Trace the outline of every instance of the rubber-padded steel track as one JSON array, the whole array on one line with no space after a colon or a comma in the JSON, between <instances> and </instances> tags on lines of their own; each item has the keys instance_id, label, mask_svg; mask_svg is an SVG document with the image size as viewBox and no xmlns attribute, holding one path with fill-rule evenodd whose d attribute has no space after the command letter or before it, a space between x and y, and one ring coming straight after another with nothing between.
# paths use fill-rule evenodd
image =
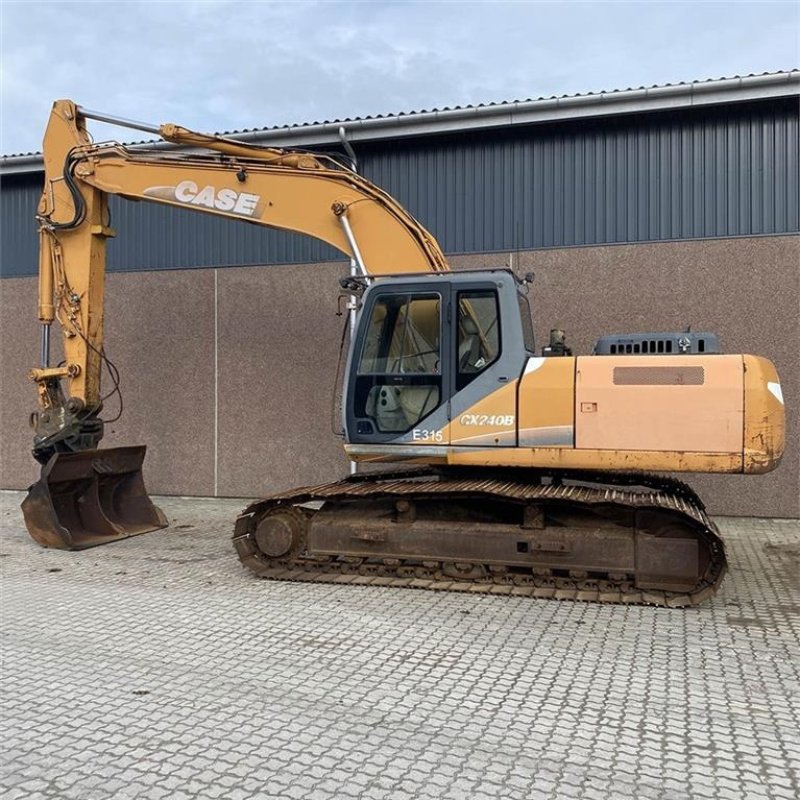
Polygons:
<instances>
[{"instance_id":1,"label":"rubber-padded steel track","mask_svg":"<svg viewBox=\"0 0 800 800\"><path fill-rule=\"evenodd\" d=\"M250 505L237 520L233 543L243 564L260 577L278 580L324 582L470 592L542 598L676 607L698 605L715 593L726 571L724 545L713 522L709 519L699 498L685 483L661 476L637 473L539 472L512 471L487 479L475 471L432 468L355 475L340 481L280 493ZM444 575L439 565L414 559L370 559L316 555L306 552L304 538L280 557L269 557L259 548L255 534L259 524L270 515L282 514L289 528L302 528L317 511L307 505L318 503L335 504L387 500L466 502L482 499L588 511L648 512L663 515L665 522L679 520L708 552L708 561L695 586L681 591L638 589L628 575L621 579L610 570L607 575L586 577L498 571L496 565L487 565L480 577L453 580L452 575Z\"/></svg>"}]
</instances>

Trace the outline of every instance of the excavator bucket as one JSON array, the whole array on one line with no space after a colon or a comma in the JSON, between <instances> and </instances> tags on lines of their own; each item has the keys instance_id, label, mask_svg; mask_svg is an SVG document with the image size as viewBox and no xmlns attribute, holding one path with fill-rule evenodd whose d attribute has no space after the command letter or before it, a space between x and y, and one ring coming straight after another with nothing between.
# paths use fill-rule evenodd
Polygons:
<instances>
[{"instance_id":1,"label":"excavator bucket","mask_svg":"<svg viewBox=\"0 0 800 800\"><path fill-rule=\"evenodd\" d=\"M126 538L165 527L169 524L162 511L152 503L145 489L141 470L146 450L145 445L53 455L42 469L40 480L31 486L21 506L28 531L34 540L44 547L68 550L78 550Z\"/></svg>"}]
</instances>

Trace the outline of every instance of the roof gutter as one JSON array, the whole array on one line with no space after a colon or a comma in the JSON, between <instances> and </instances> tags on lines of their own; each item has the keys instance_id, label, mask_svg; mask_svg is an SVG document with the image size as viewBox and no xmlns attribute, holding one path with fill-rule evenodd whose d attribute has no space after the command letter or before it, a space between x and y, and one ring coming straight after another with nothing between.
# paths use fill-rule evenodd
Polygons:
<instances>
[{"instance_id":1,"label":"roof gutter","mask_svg":"<svg viewBox=\"0 0 800 800\"><path fill-rule=\"evenodd\" d=\"M344 127L351 142L381 140L572 120L682 109L745 102L800 95L800 69L787 72L589 94L465 107L359 119L264 129L228 134L234 140L280 147L297 147L339 144L339 128ZM43 168L41 153L0 157L0 175L38 171ZM133 149L159 150L176 148L166 142L148 142L129 146ZM190 148L179 148L190 153Z\"/></svg>"}]
</instances>

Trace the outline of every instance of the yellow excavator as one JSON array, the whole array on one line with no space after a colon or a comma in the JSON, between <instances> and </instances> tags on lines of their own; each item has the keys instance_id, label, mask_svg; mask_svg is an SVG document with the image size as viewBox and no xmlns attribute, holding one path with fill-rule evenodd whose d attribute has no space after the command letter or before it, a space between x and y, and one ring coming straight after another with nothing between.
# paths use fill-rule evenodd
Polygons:
<instances>
[{"instance_id":1,"label":"yellow excavator","mask_svg":"<svg viewBox=\"0 0 800 800\"><path fill-rule=\"evenodd\" d=\"M726 570L723 542L695 492L664 472L766 473L778 466L784 447L784 409L780 383L773 364L760 356L722 354L713 333L647 333L600 337L591 355L573 356L558 330L540 353L535 352L527 294L531 278L520 279L508 268L453 272L434 237L389 195L359 175L344 157L257 146L168 124L156 127L101 114L62 99L54 104L44 141L45 186L38 212L40 231L39 318L42 325L41 364L29 373L38 390L33 453L43 470L22 504L28 531L43 546L76 550L168 526L146 493L141 473L145 447L97 448L103 434L101 372L106 366L116 391L119 377L103 349L105 242L110 235L107 195L159 203L311 235L336 247L358 267L339 282L356 317L343 376L342 413L346 454L354 461L391 465L318 486L283 492L250 505L236 520L233 539L240 560L258 576L275 579L381 585L669 606L697 605L715 592ZM182 148L134 149L115 143L93 143L86 128L90 118L154 133ZM50 326L55 319L61 327L64 359L57 367L50 364Z\"/></svg>"}]
</instances>

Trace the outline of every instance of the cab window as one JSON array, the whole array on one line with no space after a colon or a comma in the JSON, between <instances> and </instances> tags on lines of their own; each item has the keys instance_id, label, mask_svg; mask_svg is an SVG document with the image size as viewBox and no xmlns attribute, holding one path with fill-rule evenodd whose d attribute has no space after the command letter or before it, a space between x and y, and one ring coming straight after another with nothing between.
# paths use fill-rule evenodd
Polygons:
<instances>
[{"instance_id":1,"label":"cab window","mask_svg":"<svg viewBox=\"0 0 800 800\"><path fill-rule=\"evenodd\" d=\"M517 296L519 305L523 336L524 347L529 354L534 355L535 351L534 333L533 328L531 311L528 299L526 296L518 292Z\"/></svg>"},{"instance_id":2,"label":"cab window","mask_svg":"<svg viewBox=\"0 0 800 800\"><path fill-rule=\"evenodd\" d=\"M379 299L374 306L359 368L361 374L373 373L394 374L417 373L435 373L439 372L440 350L440 340L439 309L441 304L438 296L432 297L387 296Z\"/></svg>"},{"instance_id":3,"label":"cab window","mask_svg":"<svg viewBox=\"0 0 800 800\"><path fill-rule=\"evenodd\" d=\"M461 390L498 359L500 352L500 339L498 302L496 292L489 290L458 292L458 309L456 347L456 389Z\"/></svg>"},{"instance_id":4,"label":"cab window","mask_svg":"<svg viewBox=\"0 0 800 800\"><path fill-rule=\"evenodd\" d=\"M441 333L441 299L439 295L389 295L378 298L373 306L358 366L356 402L356 415L370 421L379 433L405 433L440 405L442 392L440 339Z\"/></svg>"}]
</instances>

